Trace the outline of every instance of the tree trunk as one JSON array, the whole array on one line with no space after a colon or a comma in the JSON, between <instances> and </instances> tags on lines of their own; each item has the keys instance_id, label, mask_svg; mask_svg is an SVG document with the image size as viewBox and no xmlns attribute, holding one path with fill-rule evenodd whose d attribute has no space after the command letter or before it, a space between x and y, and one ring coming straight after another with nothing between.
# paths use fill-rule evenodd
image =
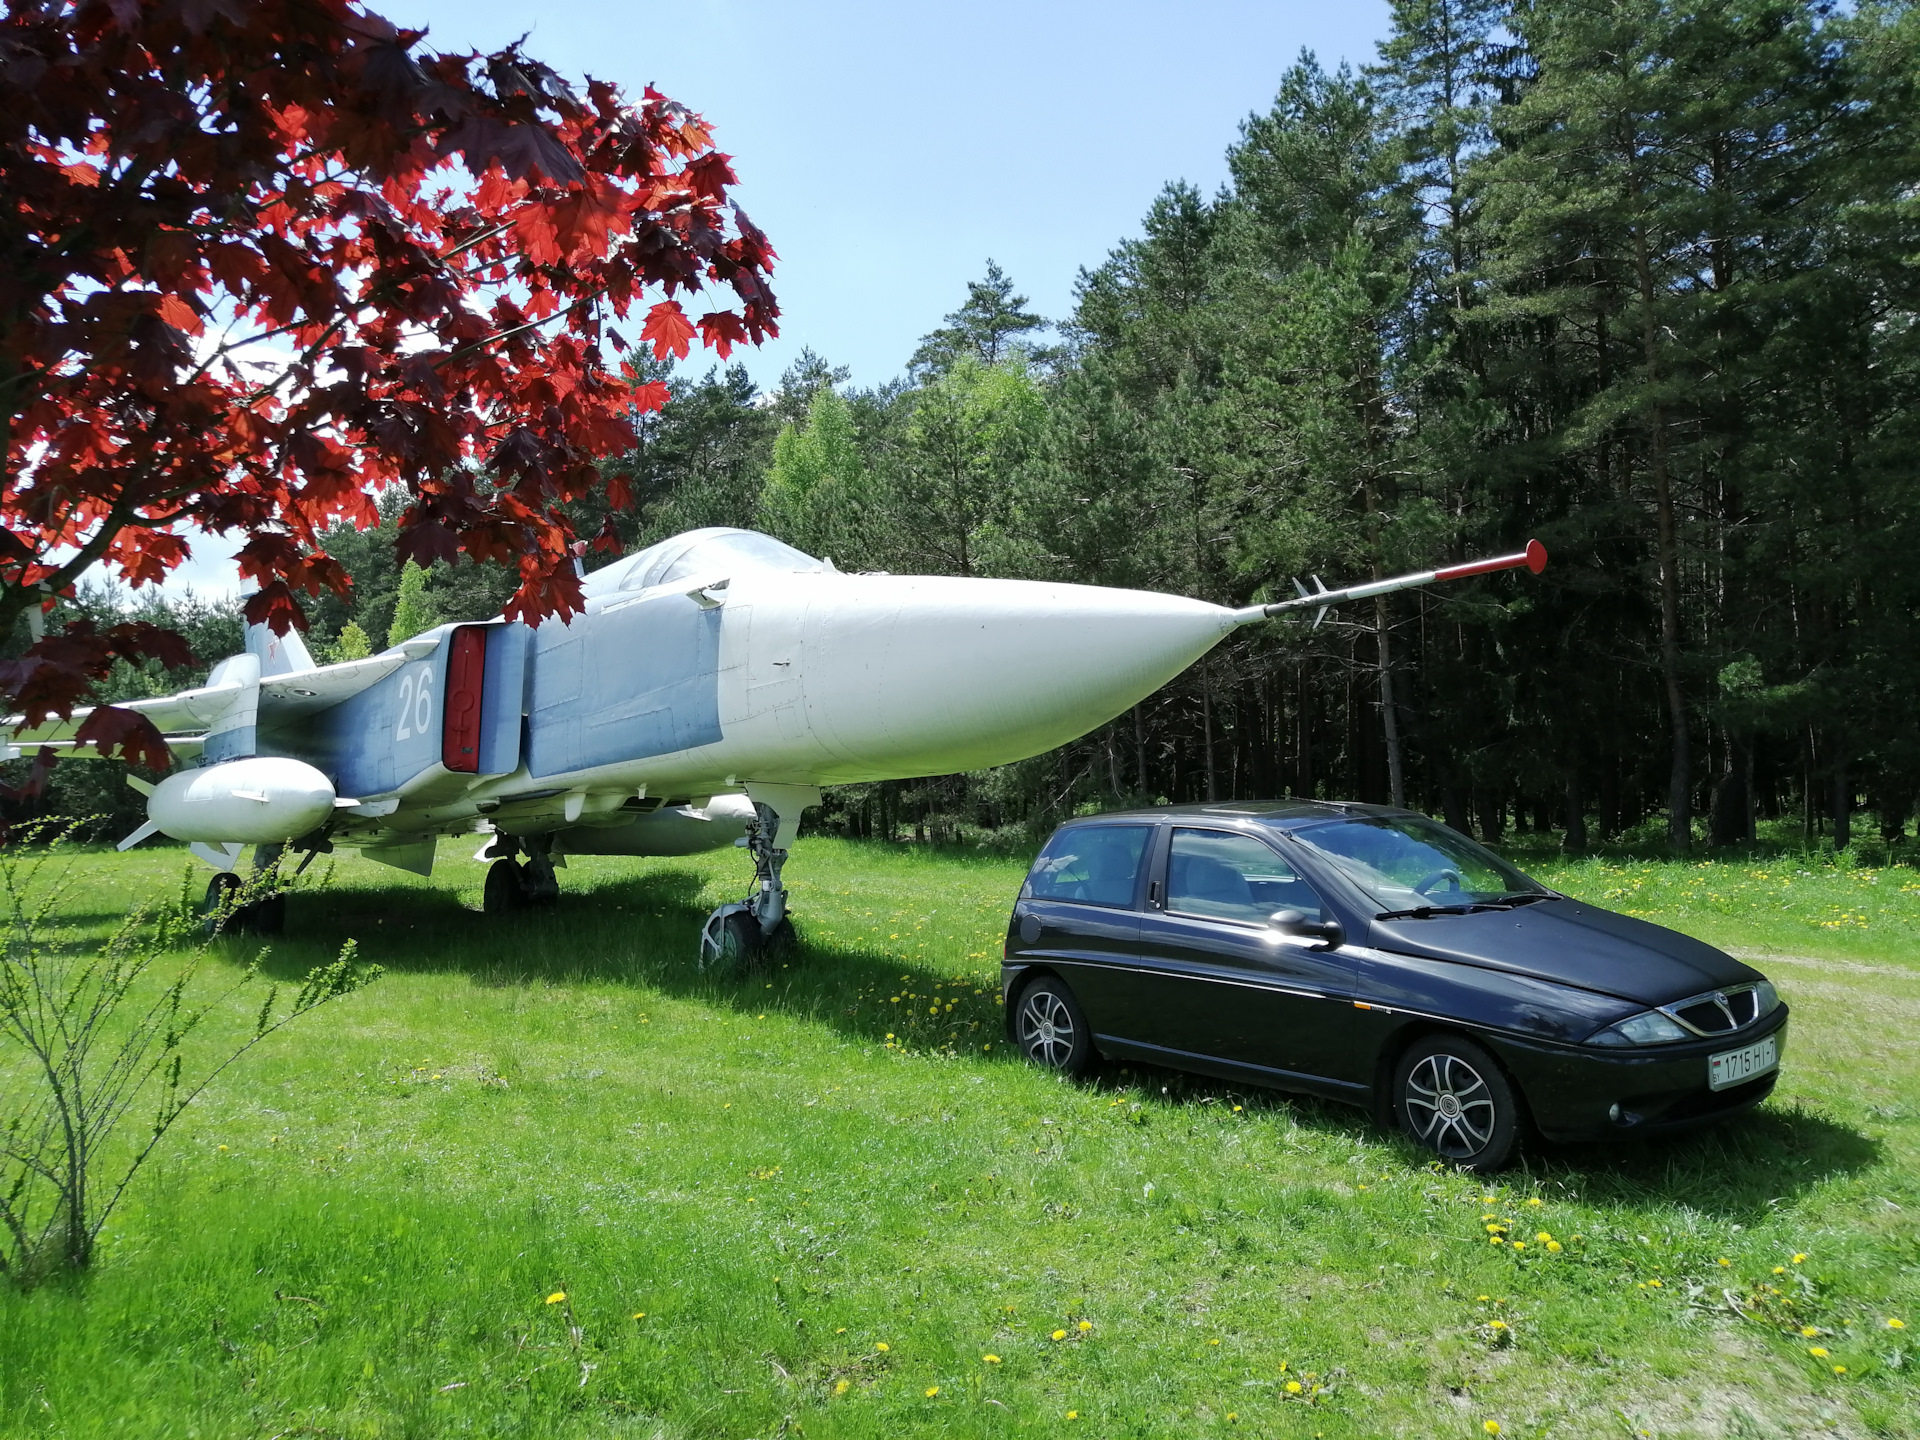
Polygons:
<instances>
[{"instance_id":1,"label":"tree trunk","mask_svg":"<svg viewBox=\"0 0 1920 1440\"><path fill-rule=\"evenodd\" d=\"M1853 806L1852 782L1848 769L1845 746L1837 738L1832 746L1833 754L1831 778L1830 806L1833 820L1833 843L1836 851L1847 848L1851 838L1851 813Z\"/></svg>"},{"instance_id":2,"label":"tree trunk","mask_svg":"<svg viewBox=\"0 0 1920 1440\"><path fill-rule=\"evenodd\" d=\"M1570 855L1584 855L1589 847L1584 811L1584 796L1578 767L1569 764L1566 772L1564 798L1564 829L1563 850Z\"/></svg>"}]
</instances>

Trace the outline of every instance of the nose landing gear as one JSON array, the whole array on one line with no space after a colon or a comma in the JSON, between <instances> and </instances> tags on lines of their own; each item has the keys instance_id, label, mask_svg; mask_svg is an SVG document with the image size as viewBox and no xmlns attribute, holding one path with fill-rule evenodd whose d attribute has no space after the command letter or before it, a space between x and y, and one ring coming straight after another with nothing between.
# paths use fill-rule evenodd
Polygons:
<instances>
[{"instance_id":1,"label":"nose landing gear","mask_svg":"<svg viewBox=\"0 0 1920 1440\"><path fill-rule=\"evenodd\" d=\"M820 800L817 787L749 784L746 789L754 804L755 818L747 823L745 842L755 866L754 887L743 901L718 907L709 917L702 931L699 962L701 969L729 975L773 963L792 951L796 932L787 911L788 894L781 876L803 808Z\"/></svg>"}]
</instances>

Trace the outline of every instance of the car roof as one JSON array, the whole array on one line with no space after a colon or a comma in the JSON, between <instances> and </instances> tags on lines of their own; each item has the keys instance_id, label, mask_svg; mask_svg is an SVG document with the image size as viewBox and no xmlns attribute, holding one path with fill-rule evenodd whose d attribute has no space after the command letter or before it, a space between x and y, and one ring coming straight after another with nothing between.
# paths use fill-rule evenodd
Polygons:
<instances>
[{"instance_id":1,"label":"car roof","mask_svg":"<svg viewBox=\"0 0 1920 1440\"><path fill-rule=\"evenodd\" d=\"M1077 817L1058 828L1123 821L1162 823L1199 820L1251 823L1286 831L1334 819L1364 817L1409 816L1415 813L1401 808L1356 802L1283 799L1158 806L1106 812L1092 816Z\"/></svg>"}]
</instances>

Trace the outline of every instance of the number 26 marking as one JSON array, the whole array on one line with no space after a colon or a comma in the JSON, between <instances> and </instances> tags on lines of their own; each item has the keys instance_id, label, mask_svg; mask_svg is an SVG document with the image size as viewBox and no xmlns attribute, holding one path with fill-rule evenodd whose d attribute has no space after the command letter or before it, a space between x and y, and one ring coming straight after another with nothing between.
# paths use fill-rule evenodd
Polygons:
<instances>
[{"instance_id":1,"label":"number 26 marking","mask_svg":"<svg viewBox=\"0 0 1920 1440\"><path fill-rule=\"evenodd\" d=\"M432 717L432 701L431 686L433 675L429 667L424 666L405 674L401 680L399 700L399 719L395 735L396 742L411 738L416 734L427 735Z\"/></svg>"}]
</instances>

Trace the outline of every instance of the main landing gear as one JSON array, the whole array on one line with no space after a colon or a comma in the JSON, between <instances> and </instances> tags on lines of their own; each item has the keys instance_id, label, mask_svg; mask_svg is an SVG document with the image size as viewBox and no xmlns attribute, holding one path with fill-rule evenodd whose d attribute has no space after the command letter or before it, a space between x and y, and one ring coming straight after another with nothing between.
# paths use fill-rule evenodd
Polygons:
<instances>
[{"instance_id":1,"label":"main landing gear","mask_svg":"<svg viewBox=\"0 0 1920 1440\"><path fill-rule=\"evenodd\" d=\"M202 930L207 936L247 934L262 936L278 935L285 930L287 896L280 887L279 862L286 848L281 844L255 846L252 877L246 880L232 871L216 872L209 881L202 905Z\"/></svg>"},{"instance_id":2,"label":"main landing gear","mask_svg":"<svg viewBox=\"0 0 1920 1440\"><path fill-rule=\"evenodd\" d=\"M745 843L755 863L754 887L743 901L721 906L710 915L701 934L699 968L728 976L779 962L792 951L796 938L781 874L803 809L820 801L817 788L785 785L748 785L748 796L754 803L755 818L748 822Z\"/></svg>"},{"instance_id":3,"label":"main landing gear","mask_svg":"<svg viewBox=\"0 0 1920 1440\"><path fill-rule=\"evenodd\" d=\"M551 837L546 835L520 837L498 832L492 843L482 851L482 857L492 859L484 882L483 907L485 915L496 916L527 907L551 903L559 897L558 885L551 853ZM525 854L525 863L515 858L516 852Z\"/></svg>"}]
</instances>

